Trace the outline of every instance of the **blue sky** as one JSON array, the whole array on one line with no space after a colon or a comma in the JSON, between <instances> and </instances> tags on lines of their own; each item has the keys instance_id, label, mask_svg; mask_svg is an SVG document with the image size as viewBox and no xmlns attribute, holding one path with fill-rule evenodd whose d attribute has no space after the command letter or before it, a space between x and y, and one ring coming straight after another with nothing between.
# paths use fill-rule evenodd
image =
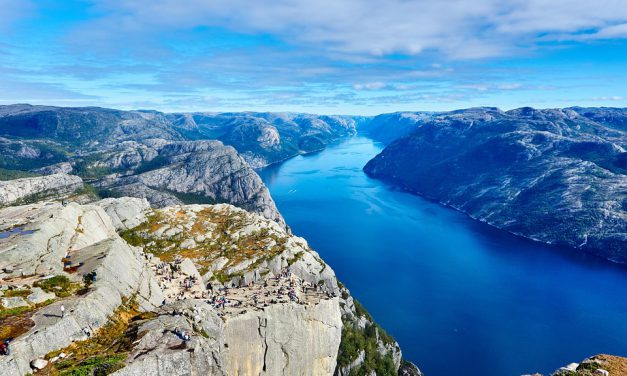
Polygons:
<instances>
[{"instance_id":1,"label":"blue sky","mask_svg":"<svg viewBox=\"0 0 627 376\"><path fill-rule=\"evenodd\" d=\"M466 0L290 0L258 1L230 0L0 0L0 104L25 103L71 106L100 106L127 109L147 108L168 111L291 111L366 115L405 110L444 110L477 106L520 107L627 106L627 8L623 0Z\"/></svg>"}]
</instances>

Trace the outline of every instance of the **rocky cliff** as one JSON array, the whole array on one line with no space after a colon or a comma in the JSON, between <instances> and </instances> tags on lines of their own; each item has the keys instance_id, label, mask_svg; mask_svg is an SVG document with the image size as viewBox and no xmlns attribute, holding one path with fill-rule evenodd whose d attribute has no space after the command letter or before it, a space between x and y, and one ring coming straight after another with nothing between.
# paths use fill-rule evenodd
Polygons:
<instances>
[{"instance_id":1,"label":"rocky cliff","mask_svg":"<svg viewBox=\"0 0 627 376\"><path fill-rule=\"evenodd\" d=\"M123 165L129 172L107 175L94 182L97 187L117 196L128 196L146 198L153 206L161 207L186 203L229 203L260 214L285 226L284 222L275 205L267 189L259 177L232 147L224 146L220 141L191 141L171 142L160 140L154 140L142 148L123 146L118 150L101 156L93 168L104 167L115 169Z\"/></svg>"},{"instance_id":2,"label":"rocky cliff","mask_svg":"<svg viewBox=\"0 0 627 376\"><path fill-rule=\"evenodd\" d=\"M7 375L23 375L34 371L89 374L143 375L200 374L326 375L376 371L380 374L395 374L400 367L401 355L397 344L378 328L338 282L333 272L307 244L305 240L291 235L279 223L229 205L179 205L153 210L146 200L134 198L110 198L90 204L42 202L29 205L8 207L0 210L0 309L1 337L15 337L11 345L12 355L0 357L0 366Z\"/></svg>"},{"instance_id":3,"label":"rocky cliff","mask_svg":"<svg viewBox=\"0 0 627 376\"><path fill-rule=\"evenodd\" d=\"M483 222L535 240L582 249L617 262L627 263L627 135L624 121L627 110L578 108L547 110L524 108L505 112L492 108L477 108L446 113L429 118L418 126L413 133L394 142L365 166L364 171L368 174L458 209Z\"/></svg>"},{"instance_id":4,"label":"rocky cliff","mask_svg":"<svg viewBox=\"0 0 627 376\"><path fill-rule=\"evenodd\" d=\"M0 206L10 205L22 202L33 201L47 197L55 196L56 197L69 195L78 191L83 188L83 181L79 177L69 175L62 173L47 176L27 178L5 181L0 181Z\"/></svg>"}]
</instances>

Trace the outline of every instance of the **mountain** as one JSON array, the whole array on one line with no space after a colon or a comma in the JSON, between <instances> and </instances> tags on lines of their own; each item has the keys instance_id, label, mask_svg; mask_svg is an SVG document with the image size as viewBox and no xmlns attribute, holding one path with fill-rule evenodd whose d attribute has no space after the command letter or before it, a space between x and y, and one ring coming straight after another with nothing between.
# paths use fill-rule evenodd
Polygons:
<instances>
[{"instance_id":1,"label":"mountain","mask_svg":"<svg viewBox=\"0 0 627 376\"><path fill-rule=\"evenodd\" d=\"M411 133L423 123L435 115L435 113L425 112L399 112L395 113L385 114L378 115L371 119L360 123L358 129L359 133L365 135L374 140L387 145L396 140Z\"/></svg>"},{"instance_id":2,"label":"mountain","mask_svg":"<svg viewBox=\"0 0 627 376\"><path fill-rule=\"evenodd\" d=\"M180 374L227 375L332 375L367 374L420 376L420 371L410 363L402 362L399 345L373 322L370 316L338 281L333 271L303 239L292 235L274 221L229 205L176 205L153 210L146 200L134 198L110 198L89 203L59 202L48 196L44 201L0 209L0 336L14 338L10 344L11 354L0 357L0 368L6 376L30 374L37 371L54 374L171 375L174 368ZM25 186L24 181L15 181L15 186Z\"/></svg>"},{"instance_id":3,"label":"mountain","mask_svg":"<svg viewBox=\"0 0 627 376\"><path fill-rule=\"evenodd\" d=\"M216 139L236 148L253 168L263 167L303 153L308 153L322 149L328 144L342 137L355 134L358 125L368 119L361 117L337 116L330 116L293 113L266 113L245 112L241 113L207 113L173 114L168 116L177 130L186 137L190 139Z\"/></svg>"},{"instance_id":4,"label":"mountain","mask_svg":"<svg viewBox=\"0 0 627 376\"><path fill-rule=\"evenodd\" d=\"M543 242L581 249L617 262L627 263L627 109L589 108L542 109L522 108L504 112L494 108L477 108L436 114L421 121L411 133L394 141L364 167L366 174L455 208L479 220L516 234Z\"/></svg>"},{"instance_id":5,"label":"mountain","mask_svg":"<svg viewBox=\"0 0 627 376\"><path fill-rule=\"evenodd\" d=\"M340 137L354 134L358 123L366 118L285 113L225 113L167 114L155 111L123 111L96 107L68 108L20 104L0 107L0 171L5 175L36 173L43 174L69 173L78 175L99 189L102 196L129 195L148 199L153 205L160 206L185 203L230 203L258 213L284 224L268 191L252 168L262 167L299 154L319 150Z\"/></svg>"},{"instance_id":6,"label":"mountain","mask_svg":"<svg viewBox=\"0 0 627 376\"><path fill-rule=\"evenodd\" d=\"M14 169L28 170L68 160L74 155L87 155L93 152L105 151L127 141L140 142L153 139L172 141L218 140L235 148L253 168L259 168L300 154L319 150L341 137L354 134L359 125L367 121L367 117L332 116L291 113L188 113L168 114L155 111L125 111L95 107L71 108L17 104L0 107L0 151L4 152L0 160L0 168L10 166Z\"/></svg>"}]
</instances>

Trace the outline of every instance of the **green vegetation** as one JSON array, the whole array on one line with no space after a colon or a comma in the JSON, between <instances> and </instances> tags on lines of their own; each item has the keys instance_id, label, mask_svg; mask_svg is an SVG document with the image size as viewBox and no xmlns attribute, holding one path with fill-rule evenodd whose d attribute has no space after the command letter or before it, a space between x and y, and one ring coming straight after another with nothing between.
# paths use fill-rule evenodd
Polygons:
<instances>
[{"instance_id":1,"label":"green vegetation","mask_svg":"<svg viewBox=\"0 0 627 376\"><path fill-rule=\"evenodd\" d=\"M344 367L352 363L360 354L363 350L365 356L364 361L358 368L352 370L350 376L365 376L370 375L373 371L380 376L388 375L392 376L397 374L391 352L382 355L378 350L377 339L377 333L379 330L374 324L367 324L363 330L359 328L352 322L345 320L343 325L342 336L338 356L337 367Z\"/></svg>"},{"instance_id":2,"label":"green vegetation","mask_svg":"<svg viewBox=\"0 0 627 376\"><path fill-rule=\"evenodd\" d=\"M73 196L80 196L84 195L88 196L93 199L96 200L100 198L100 191L90 184L86 183L84 183L82 188L80 188L73 193Z\"/></svg>"},{"instance_id":3,"label":"green vegetation","mask_svg":"<svg viewBox=\"0 0 627 376\"><path fill-rule=\"evenodd\" d=\"M9 150L5 149L0 150L3 152L0 156L0 168L11 170L27 171L61 162L66 161L68 155L67 151L57 144L36 141L25 143L15 143L8 146ZM39 157L34 158L30 157L22 157L16 156L22 147L29 147L37 150Z\"/></svg>"},{"instance_id":4,"label":"green vegetation","mask_svg":"<svg viewBox=\"0 0 627 376\"><path fill-rule=\"evenodd\" d=\"M15 289L11 290L6 290L4 293L3 297L25 297L31 294L32 291L29 289Z\"/></svg>"},{"instance_id":5,"label":"green vegetation","mask_svg":"<svg viewBox=\"0 0 627 376\"><path fill-rule=\"evenodd\" d=\"M55 293L59 297L68 297L76 294L83 286L79 283L69 281L69 278L63 275L58 275L51 278L46 279L35 282L34 285L35 287L39 287L46 292L51 292Z\"/></svg>"},{"instance_id":6,"label":"green vegetation","mask_svg":"<svg viewBox=\"0 0 627 376\"><path fill-rule=\"evenodd\" d=\"M301 252L296 253L294 257L291 259L287 260L288 266L290 266L301 259L303 259L302 258L304 254L301 250Z\"/></svg>"},{"instance_id":7,"label":"green vegetation","mask_svg":"<svg viewBox=\"0 0 627 376\"><path fill-rule=\"evenodd\" d=\"M165 157L161 156L158 156L149 161L144 161L134 172L135 174L139 174L150 171L158 169L167 165L168 165L168 161Z\"/></svg>"},{"instance_id":8,"label":"green vegetation","mask_svg":"<svg viewBox=\"0 0 627 376\"><path fill-rule=\"evenodd\" d=\"M134 246L142 246L146 252L154 254L164 261L171 262L178 256L192 259L203 275L218 257L224 257L229 260L222 269L214 272L214 279L223 283L244 274L246 270L234 274L227 274L223 272L230 267L248 260L255 259L246 269L251 270L256 268L265 261L277 256L284 251L287 238L274 233L265 227L251 233L235 235L239 229L246 227L249 223L246 214L236 211L224 211L207 208L193 214L195 218L190 229L172 236L154 235L163 226L175 227L179 225L183 227L189 224L191 213L181 210L175 213L156 211L148 217L148 221L133 229L120 232L121 236L130 244ZM211 233L211 237L189 249L181 249L180 245L185 239L194 238L200 235L204 237L207 233ZM296 255L294 262L303 255Z\"/></svg>"},{"instance_id":9,"label":"green vegetation","mask_svg":"<svg viewBox=\"0 0 627 376\"><path fill-rule=\"evenodd\" d=\"M5 181L18 179L22 178L35 177L40 175L33 173L26 171L18 170L14 170L2 168L0 168L0 181Z\"/></svg>"},{"instance_id":10,"label":"green vegetation","mask_svg":"<svg viewBox=\"0 0 627 376\"><path fill-rule=\"evenodd\" d=\"M60 370L59 374L63 376L92 376L107 375L116 371L124 367L124 360L126 359L126 355L122 354L106 356L96 356L92 358L89 358L79 364L74 366L71 361L65 361L58 364L57 366Z\"/></svg>"},{"instance_id":11,"label":"green vegetation","mask_svg":"<svg viewBox=\"0 0 627 376\"><path fill-rule=\"evenodd\" d=\"M186 205L195 204L215 204L219 202L207 196L202 193L191 193L179 192L167 189L162 189L167 193L171 194L181 201Z\"/></svg>"},{"instance_id":12,"label":"green vegetation","mask_svg":"<svg viewBox=\"0 0 627 376\"><path fill-rule=\"evenodd\" d=\"M396 341L379 326L375 323L370 315L358 301L354 299L355 311L356 316L360 317L364 317L369 321L363 329L362 329L354 322L346 318L343 319L343 326L342 335L338 357L337 367L344 367L355 361L363 350L364 356L364 361L361 366L351 371L350 376L361 376L369 375L374 371L378 375L396 375L396 371L392 351L387 351L384 355L379 350L379 340L387 347L391 349L397 347Z\"/></svg>"},{"instance_id":13,"label":"green vegetation","mask_svg":"<svg viewBox=\"0 0 627 376\"><path fill-rule=\"evenodd\" d=\"M134 299L124 299L122 305L113 313L108 322L87 340L74 343L66 348L49 353L45 358L50 359L62 352L72 355L64 360L52 365L52 374L72 376L82 376L107 375L124 367L124 363L135 342L139 339L138 329L141 322L155 317L155 313L139 313L137 304Z\"/></svg>"},{"instance_id":14,"label":"green vegetation","mask_svg":"<svg viewBox=\"0 0 627 376\"><path fill-rule=\"evenodd\" d=\"M32 310L32 307L28 306L19 307L13 308L3 308L0 304L0 319L2 319L6 317L9 317L22 314L28 312Z\"/></svg>"},{"instance_id":15,"label":"green vegetation","mask_svg":"<svg viewBox=\"0 0 627 376\"><path fill-rule=\"evenodd\" d=\"M25 314L28 314L52 303L55 300L51 299L44 302L34 305L12 308L5 308L0 304L0 320L13 317ZM0 329L6 326L4 322L0 321Z\"/></svg>"}]
</instances>

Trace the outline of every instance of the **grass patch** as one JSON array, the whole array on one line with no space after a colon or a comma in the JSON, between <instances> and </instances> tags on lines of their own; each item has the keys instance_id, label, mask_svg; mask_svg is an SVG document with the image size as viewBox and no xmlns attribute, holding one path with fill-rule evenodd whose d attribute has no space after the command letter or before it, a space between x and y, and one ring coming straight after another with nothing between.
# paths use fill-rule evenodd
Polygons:
<instances>
[{"instance_id":1,"label":"grass patch","mask_svg":"<svg viewBox=\"0 0 627 376\"><path fill-rule=\"evenodd\" d=\"M31 294L32 291L29 289L15 289L13 290L8 290L4 291L4 293L3 297L25 297Z\"/></svg>"},{"instance_id":2,"label":"grass patch","mask_svg":"<svg viewBox=\"0 0 627 376\"><path fill-rule=\"evenodd\" d=\"M71 296L77 293L83 286L79 283L73 282L69 280L69 278L63 275L58 275L51 278L46 279L35 282L33 286L41 288L44 291L49 293L51 292L62 298Z\"/></svg>"},{"instance_id":3,"label":"grass patch","mask_svg":"<svg viewBox=\"0 0 627 376\"><path fill-rule=\"evenodd\" d=\"M0 319L5 319L3 318L19 315L33 310L33 307L29 306L25 306L13 308L4 308L0 306Z\"/></svg>"}]
</instances>

